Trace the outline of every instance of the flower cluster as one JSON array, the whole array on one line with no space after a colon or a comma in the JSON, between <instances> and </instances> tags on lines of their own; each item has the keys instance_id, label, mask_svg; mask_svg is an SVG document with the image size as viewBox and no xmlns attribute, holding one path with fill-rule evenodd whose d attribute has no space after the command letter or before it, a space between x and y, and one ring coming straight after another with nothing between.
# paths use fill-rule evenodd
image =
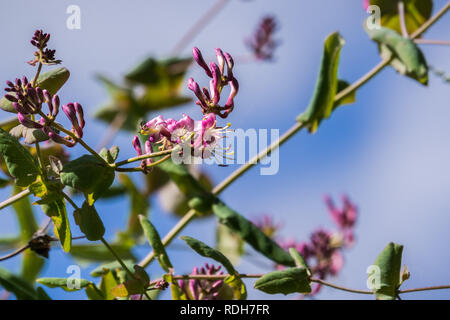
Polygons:
<instances>
[{"instance_id":1,"label":"flower cluster","mask_svg":"<svg viewBox=\"0 0 450 320\"><path fill-rule=\"evenodd\" d=\"M350 200L346 195L342 195L342 201L343 205L342 209L337 209L334 203L330 197L326 195L324 199L329 211L331 217L338 227L340 232L343 236L344 242L347 246L353 245L354 241L354 228L357 218L358 212L357 208Z\"/></svg>"},{"instance_id":2,"label":"flower cluster","mask_svg":"<svg viewBox=\"0 0 450 320\"><path fill-rule=\"evenodd\" d=\"M76 142L71 136L62 137L52 126L52 125L58 114L60 106L60 100L57 94L53 95L48 91L39 87L33 87L32 83L28 81L27 76L20 79L16 79L14 83L10 81L6 82L7 86L4 90L9 93L5 95L6 99L12 102L12 104L17 113L17 117L20 123L27 128L40 129L52 140L58 143L71 147L75 146ZM85 125L83 109L79 103L75 102L62 106L63 111L69 119L72 125L72 132L80 139L83 135L83 129ZM46 116L42 111L43 104L47 104L49 112ZM41 117L39 121L35 121L34 118L38 113Z\"/></svg>"},{"instance_id":3,"label":"flower cluster","mask_svg":"<svg viewBox=\"0 0 450 320\"><path fill-rule=\"evenodd\" d=\"M52 50L47 48L47 44L50 38L50 34L45 33L41 30L36 30L30 43L38 49L34 54L35 58L27 63L31 64L30 65L34 66L39 62L43 64L50 65L57 64L61 63L61 60L55 60L55 54L56 50Z\"/></svg>"},{"instance_id":4,"label":"flower cluster","mask_svg":"<svg viewBox=\"0 0 450 320\"><path fill-rule=\"evenodd\" d=\"M185 113L179 121L172 118L166 119L161 115L141 125L140 133L148 138L144 145L144 150L138 136L134 136L132 143L136 151L138 156L149 155L156 151L170 150L177 146L182 146L179 150L181 155L190 155L195 157L206 158L216 155L216 150L219 144L230 125L223 127L217 126L216 115L225 119L234 108L234 99L238 91L238 82L233 75L233 69L234 63L230 54L224 52L217 47L216 52L218 64L212 62L209 67L203 58L199 49L194 47L193 51L194 59L205 71L208 77L212 78L210 81L210 91L205 88L201 89L197 82L191 77L188 81L188 88L194 92L198 99L196 104L200 106L204 115L201 121L195 121ZM223 89L228 84L231 88L230 93L227 101L223 107L219 105L220 99L220 95ZM141 167L144 173L148 173L153 160L149 158L141 162ZM225 63L227 71L225 76Z\"/></svg>"},{"instance_id":5,"label":"flower cluster","mask_svg":"<svg viewBox=\"0 0 450 320\"><path fill-rule=\"evenodd\" d=\"M290 248L295 248L303 257L308 264L313 275L321 279L325 279L329 276L336 276L342 268L344 261L342 251L353 244L354 240L354 228L358 212L356 206L351 202L347 196L343 196L343 202L344 204L342 209L337 209L334 205L330 197L326 196L325 201L330 213L332 220L337 224L339 231L334 233L324 229L320 228L313 232L310 236L308 241L298 242L292 239L280 239L275 236L280 227L280 224L275 224L272 218L266 215L254 222L265 234L272 238L276 239L280 246L286 250ZM317 294L321 288L321 284L316 284L312 291L309 295ZM277 264L276 269L281 269L284 267Z\"/></svg>"},{"instance_id":6,"label":"flower cluster","mask_svg":"<svg viewBox=\"0 0 450 320\"><path fill-rule=\"evenodd\" d=\"M261 21L252 37L246 41L248 45L252 51L255 57L259 60L269 60L273 59L274 50L278 46L278 42L273 39L273 35L277 28L276 19L272 16L265 16Z\"/></svg>"},{"instance_id":7,"label":"flower cluster","mask_svg":"<svg viewBox=\"0 0 450 320\"><path fill-rule=\"evenodd\" d=\"M200 106L203 114L213 113L225 119L232 111L234 107L234 99L238 92L239 86L237 79L233 75L233 71L234 63L233 59L229 53L224 52L220 49L216 47L216 53L218 64L211 62L208 66L198 48L194 47L193 52L193 56L198 65L204 69L207 76L211 78L209 87L209 91L205 88L201 89L198 83L192 78L189 79L188 84L188 88L193 91L197 98L196 104ZM229 85L231 89L225 105L221 106L219 104L221 95L223 88L228 85ZM225 76L225 65L226 64L227 73Z\"/></svg>"},{"instance_id":8,"label":"flower cluster","mask_svg":"<svg viewBox=\"0 0 450 320\"><path fill-rule=\"evenodd\" d=\"M224 283L223 280L192 279L191 279L189 280L179 280L179 285L183 292L189 300L214 300L218 298L221 289ZM215 267L214 265L210 265L206 263L205 266L199 269L195 267L192 272L192 275L220 275L224 273L220 270L222 266Z\"/></svg>"}]
</instances>

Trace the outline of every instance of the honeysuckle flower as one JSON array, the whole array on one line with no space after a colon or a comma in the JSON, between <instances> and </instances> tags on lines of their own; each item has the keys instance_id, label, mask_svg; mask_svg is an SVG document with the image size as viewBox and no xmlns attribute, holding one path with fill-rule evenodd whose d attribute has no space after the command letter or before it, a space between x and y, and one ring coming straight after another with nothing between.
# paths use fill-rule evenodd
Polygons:
<instances>
[{"instance_id":1,"label":"honeysuckle flower","mask_svg":"<svg viewBox=\"0 0 450 320\"><path fill-rule=\"evenodd\" d=\"M223 118L227 117L234 107L234 100L239 88L238 81L234 78L233 73L234 62L230 54L222 51L220 48L216 48L216 53L218 64L211 62L208 67L200 51L197 47L194 47L193 52L194 59L205 71L207 76L211 78L209 86L209 92L207 88L201 89L198 83L191 77L188 81L188 88L193 91L197 99L196 104L200 106L203 114L213 113ZM226 103L223 107L219 105L222 89L228 85L231 87L231 91ZM225 76L225 64L227 67L227 73Z\"/></svg>"},{"instance_id":2,"label":"honeysuckle flower","mask_svg":"<svg viewBox=\"0 0 450 320\"><path fill-rule=\"evenodd\" d=\"M149 151L156 147L160 151L171 149L178 145L182 146L183 151L187 147L191 150L191 154L197 157L208 158L214 155L219 146L219 143L224 136L228 129L229 124L225 127L217 127L215 114L209 113L204 116L201 121L196 122L184 113L180 120L176 120L171 118L166 119L162 116L156 117L141 126L141 134L149 136L146 147ZM137 144L136 136L133 141L133 145L137 151L142 153L142 149Z\"/></svg>"},{"instance_id":3,"label":"honeysuckle flower","mask_svg":"<svg viewBox=\"0 0 450 320\"><path fill-rule=\"evenodd\" d=\"M343 235L345 243L350 246L354 243L354 227L357 219L358 213L357 207L351 202L348 196L344 195L342 197L342 201L343 205L341 209L337 208L332 200L330 196L327 195L323 198L326 204L331 218L336 224Z\"/></svg>"},{"instance_id":4,"label":"honeysuckle flower","mask_svg":"<svg viewBox=\"0 0 450 320\"><path fill-rule=\"evenodd\" d=\"M218 298L221 289L223 285L223 280L189 279L191 280L180 280L178 283L180 287L186 296L187 299L192 300L214 300ZM205 267L199 268L195 267L192 272L192 275L220 275L224 273L221 271L221 266L215 267L214 265L210 265L206 263Z\"/></svg>"},{"instance_id":5,"label":"honeysuckle flower","mask_svg":"<svg viewBox=\"0 0 450 320\"><path fill-rule=\"evenodd\" d=\"M246 42L252 51L256 59L261 60L272 60L275 48L278 46L278 42L273 39L273 35L277 28L276 19L272 16L265 16L260 22L254 33Z\"/></svg>"}]
</instances>

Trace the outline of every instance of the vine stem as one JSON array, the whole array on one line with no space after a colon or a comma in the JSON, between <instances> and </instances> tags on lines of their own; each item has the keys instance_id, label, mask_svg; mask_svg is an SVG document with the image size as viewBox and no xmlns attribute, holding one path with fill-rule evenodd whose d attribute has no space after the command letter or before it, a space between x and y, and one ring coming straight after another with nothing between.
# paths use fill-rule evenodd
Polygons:
<instances>
[{"instance_id":1,"label":"vine stem","mask_svg":"<svg viewBox=\"0 0 450 320\"><path fill-rule=\"evenodd\" d=\"M24 246L9 254L5 256L1 257L0 256L0 261L4 261L14 257L15 256L21 253L30 247L28 244Z\"/></svg>"},{"instance_id":2,"label":"vine stem","mask_svg":"<svg viewBox=\"0 0 450 320\"><path fill-rule=\"evenodd\" d=\"M26 189L9 198L0 203L0 210L26 197L30 195L31 193L32 192L28 189Z\"/></svg>"},{"instance_id":3,"label":"vine stem","mask_svg":"<svg viewBox=\"0 0 450 320\"><path fill-rule=\"evenodd\" d=\"M175 56L179 54L195 36L198 33L222 10L229 1L230 0L218 0L205 14L201 16L198 20L187 32L174 47L172 51L172 55Z\"/></svg>"},{"instance_id":4,"label":"vine stem","mask_svg":"<svg viewBox=\"0 0 450 320\"><path fill-rule=\"evenodd\" d=\"M134 274L130 271L123 261L114 250L103 237L100 240L116 259L125 271L133 278L135 278Z\"/></svg>"},{"instance_id":5,"label":"vine stem","mask_svg":"<svg viewBox=\"0 0 450 320\"><path fill-rule=\"evenodd\" d=\"M256 156L235 171L213 189L212 193L215 195L219 194L232 183L235 181L252 167L259 161L275 149L280 146L298 132L304 127L303 123L298 122L286 131L279 140L273 143L266 149L261 152ZM334 101L337 101L352 93L365 84L387 66L389 65L391 59L384 59L370 71L345 89L336 94ZM166 246L170 244L173 240L194 218L196 214L195 210L191 209L184 215L162 240L163 245ZM445 14L450 8L450 0L436 15L431 18L414 33L410 36L413 39L417 38L427 30ZM145 267L149 265L155 257L154 252L152 251L139 262L140 267Z\"/></svg>"},{"instance_id":6,"label":"vine stem","mask_svg":"<svg viewBox=\"0 0 450 320\"><path fill-rule=\"evenodd\" d=\"M398 292L399 294L416 292L425 291L435 290L450 289L450 285L443 285L439 286L434 286L426 287L411 289L399 290Z\"/></svg>"},{"instance_id":7,"label":"vine stem","mask_svg":"<svg viewBox=\"0 0 450 320\"><path fill-rule=\"evenodd\" d=\"M423 39L422 39L417 39L413 41L417 44L428 45L437 45L450 46L450 41L442 40Z\"/></svg>"},{"instance_id":8,"label":"vine stem","mask_svg":"<svg viewBox=\"0 0 450 320\"><path fill-rule=\"evenodd\" d=\"M326 286L339 290L353 293L362 294L367 294L371 295L375 293L372 291L361 290L353 289L348 288L333 284L328 282L321 279L314 278L310 278L311 282L313 282Z\"/></svg>"}]
</instances>

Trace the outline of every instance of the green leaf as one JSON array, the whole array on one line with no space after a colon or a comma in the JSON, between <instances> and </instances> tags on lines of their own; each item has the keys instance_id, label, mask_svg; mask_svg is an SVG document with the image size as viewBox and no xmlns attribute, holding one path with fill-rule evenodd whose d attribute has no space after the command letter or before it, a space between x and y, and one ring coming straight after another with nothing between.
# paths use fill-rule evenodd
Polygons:
<instances>
[{"instance_id":1,"label":"green leaf","mask_svg":"<svg viewBox=\"0 0 450 320\"><path fill-rule=\"evenodd\" d=\"M152 247L156 257L158 261L161 266L166 272L170 272L170 270L173 266L168 256L164 246L162 243L160 236L156 229L150 221L143 215L139 215L140 222L146 236L149 242Z\"/></svg>"},{"instance_id":2,"label":"green leaf","mask_svg":"<svg viewBox=\"0 0 450 320\"><path fill-rule=\"evenodd\" d=\"M245 252L245 244L241 237L237 234L224 225L219 223L218 222L216 233L216 248L226 256L233 264L237 264L239 262L240 258Z\"/></svg>"},{"instance_id":3,"label":"green leaf","mask_svg":"<svg viewBox=\"0 0 450 320\"><path fill-rule=\"evenodd\" d=\"M392 60L390 64L401 74L416 80L423 85L428 85L428 65L422 52L412 40L404 37L395 31L390 29L382 27L378 29L366 30L370 37L370 38L378 43L381 56L386 59L391 58Z\"/></svg>"},{"instance_id":4,"label":"green leaf","mask_svg":"<svg viewBox=\"0 0 450 320\"><path fill-rule=\"evenodd\" d=\"M377 299L384 300L394 300L397 295L397 290L400 284L401 261L402 257L403 246L390 242L379 255L375 261L374 266L378 266L380 270L380 284L379 288L374 288Z\"/></svg>"},{"instance_id":5,"label":"green leaf","mask_svg":"<svg viewBox=\"0 0 450 320\"><path fill-rule=\"evenodd\" d=\"M24 126L21 123L10 130L9 132L14 138L19 139L23 137L24 139L24 143L31 145L37 142L47 141L49 139L48 135L44 133L41 129L28 128Z\"/></svg>"},{"instance_id":6,"label":"green leaf","mask_svg":"<svg viewBox=\"0 0 450 320\"><path fill-rule=\"evenodd\" d=\"M105 300L114 300L116 296L113 293L114 288L116 288L119 284L119 282L115 275L110 271L102 275L102 279L100 283L100 290L105 298Z\"/></svg>"},{"instance_id":7,"label":"green leaf","mask_svg":"<svg viewBox=\"0 0 450 320\"><path fill-rule=\"evenodd\" d=\"M118 156L120 150L118 146L114 146L109 149L103 148L99 153L99 154L107 163L112 164L114 163Z\"/></svg>"},{"instance_id":8,"label":"green leaf","mask_svg":"<svg viewBox=\"0 0 450 320\"><path fill-rule=\"evenodd\" d=\"M0 152L3 156L9 172L16 180L16 185L23 187L27 187L36 180L39 171L34 159L28 150L27 150L15 139L11 135L0 129Z\"/></svg>"},{"instance_id":9,"label":"green leaf","mask_svg":"<svg viewBox=\"0 0 450 320\"><path fill-rule=\"evenodd\" d=\"M226 285L230 286L233 291L233 294L236 300L246 300L247 298L247 290L245 285L241 278L236 275L232 275L227 277L224 279L225 286Z\"/></svg>"},{"instance_id":10,"label":"green leaf","mask_svg":"<svg viewBox=\"0 0 450 320\"><path fill-rule=\"evenodd\" d=\"M31 285L20 277L13 274L7 270L0 267L0 285L6 290L14 294L18 300L37 300L37 295L35 291Z\"/></svg>"},{"instance_id":11,"label":"green leaf","mask_svg":"<svg viewBox=\"0 0 450 320\"><path fill-rule=\"evenodd\" d=\"M88 280L82 279L60 278L40 278L35 281L41 284L50 288L61 288L65 290L70 292L73 291L77 291L82 289L86 287L92 283Z\"/></svg>"},{"instance_id":12,"label":"green leaf","mask_svg":"<svg viewBox=\"0 0 450 320\"><path fill-rule=\"evenodd\" d=\"M119 270L123 270L123 268L119 262L118 261L114 261L109 263L100 266L91 271L91 276L96 277L97 277L101 276L105 274L109 271L113 271L116 272ZM133 260L123 260L124 264L126 265L128 269L133 269L134 264Z\"/></svg>"},{"instance_id":13,"label":"green leaf","mask_svg":"<svg viewBox=\"0 0 450 320\"><path fill-rule=\"evenodd\" d=\"M78 260L89 262L110 262L116 259L107 248L102 244L80 244L78 245L73 245L70 252L73 257ZM117 243L115 243L110 245L116 253L123 259L126 259L135 261L136 259L132 252L130 246Z\"/></svg>"},{"instance_id":14,"label":"green leaf","mask_svg":"<svg viewBox=\"0 0 450 320\"><path fill-rule=\"evenodd\" d=\"M304 123L308 128L311 133L315 132L323 119L325 119L329 117L335 107L334 99L338 89L338 80L337 75L339 62L340 52L345 42L343 38L336 32L330 35L325 41L324 49L319 73L314 93L311 101L306 111L297 117L297 121Z\"/></svg>"},{"instance_id":15,"label":"green leaf","mask_svg":"<svg viewBox=\"0 0 450 320\"><path fill-rule=\"evenodd\" d=\"M37 287L36 289L37 297L38 300L52 300L48 295L45 290L41 287Z\"/></svg>"},{"instance_id":16,"label":"green leaf","mask_svg":"<svg viewBox=\"0 0 450 320\"><path fill-rule=\"evenodd\" d=\"M305 260L298 251L294 248L290 248L289 251L290 254L295 261L297 267L304 268L307 270L309 275L311 275L311 273L306 261Z\"/></svg>"},{"instance_id":17,"label":"green leaf","mask_svg":"<svg viewBox=\"0 0 450 320\"><path fill-rule=\"evenodd\" d=\"M74 210L74 218L76 223L80 228L80 229L86 236L89 241L96 241L101 239L105 233L105 228L102 221L97 212L97 211L93 205L91 206L85 201L80 209Z\"/></svg>"},{"instance_id":18,"label":"green leaf","mask_svg":"<svg viewBox=\"0 0 450 320\"><path fill-rule=\"evenodd\" d=\"M69 186L86 194L93 194L93 199L96 200L110 187L114 180L115 176L114 169L92 155L85 155L65 164L60 175L61 181L64 185Z\"/></svg>"},{"instance_id":19,"label":"green leaf","mask_svg":"<svg viewBox=\"0 0 450 320\"><path fill-rule=\"evenodd\" d=\"M306 294L311 292L310 278L306 269L304 268L289 268L284 270L271 272L258 279L255 283L254 287L259 290L269 294L276 294L281 293L285 295L293 293L299 293Z\"/></svg>"},{"instance_id":20,"label":"green leaf","mask_svg":"<svg viewBox=\"0 0 450 320\"><path fill-rule=\"evenodd\" d=\"M65 68L61 67L59 68L53 69L47 72L43 73L38 77L37 84L41 89L45 89L51 93L52 95L57 93L59 89L63 86L70 76L70 72ZM0 108L8 112L17 113L13 106L11 102L3 97L0 101Z\"/></svg>"},{"instance_id":21,"label":"green leaf","mask_svg":"<svg viewBox=\"0 0 450 320\"><path fill-rule=\"evenodd\" d=\"M351 104L356 102L356 91L352 91L351 93L334 102L333 109L334 110L338 107L342 105ZM344 90L351 85L346 81L342 80L338 80L338 86L337 93L338 93Z\"/></svg>"},{"instance_id":22,"label":"green leaf","mask_svg":"<svg viewBox=\"0 0 450 320\"><path fill-rule=\"evenodd\" d=\"M186 236L182 236L181 239L185 241L189 246L201 256L213 259L218 262L222 264L228 272L229 274L234 275L238 274L229 260L219 251L210 247L204 243L200 241L190 237Z\"/></svg>"},{"instance_id":23,"label":"green leaf","mask_svg":"<svg viewBox=\"0 0 450 320\"><path fill-rule=\"evenodd\" d=\"M295 263L291 256L275 242L265 234L256 226L248 220L227 206L218 199L212 207L214 213L219 219L219 221L238 234L246 242L251 245L254 249L273 261L279 264L287 266L294 266Z\"/></svg>"},{"instance_id":24,"label":"green leaf","mask_svg":"<svg viewBox=\"0 0 450 320\"><path fill-rule=\"evenodd\" d=\"M89 300L105 300L105 298L103 294L100 290L95 284L91 283L89 285L85 287L85 292Z\"/></svg>"},{"instance_id":25,"label":"green leaf","mask_svg":"<svg viewBox=\"0 0 450 320\"><path fill-rule=\"evenodd\" d=\"M135 265L134 268L135 272L133 273L134 277L126 280L125 282L117 286L112 290L112 294L117 297L127 297L131 295L138 294L143 294L150 285L150 278L146 272L141 266Z\"/></svg>"},{"instance_id":26,"label":"green leaf","mask_svg":"<svg viewBox=\"0 0 450 320\"><path fill-rule=\"evenodd\" d=\"M54 226L54 232L58 239L59 239L63 249L65 252L69 252L71 249L71 233L69 221L67 215L65 202L63 197L59 199L50 203L42 205L42 209L46 215L52 219Z\"/></svg>"},{"instance_id":27,"label":"green leaf","mask_svg":"<svg viewBox=\"0 0 450 320\"><path fill-rule=\"evenodd\" d=\"M118 178L121 184L125 189L129 198L130 206L130 210L128 220L128 225L127 232L132 235L137 237L142 235L142 228L139 222L138 217L140 214L147 215L150 205L146 196L139 191L132 180L128 175L124 174L119 174Z\"/></svg>"},{"instance_id":28,"label":"green leaf","mask_svg":"<svg viewBox=\"0 0 450 320\"><path fill-rule=\"evenodd\" d=\"M404 0L405 8L405 23L409 34L411 34L421 26L431 17L433 6L433 0ZM381 25L394 30L400 33L401 31L400 21L398 11L398 2L390 0L370 0L370 4L379 6L381 13Z\"/></svg>"}]
</instances>

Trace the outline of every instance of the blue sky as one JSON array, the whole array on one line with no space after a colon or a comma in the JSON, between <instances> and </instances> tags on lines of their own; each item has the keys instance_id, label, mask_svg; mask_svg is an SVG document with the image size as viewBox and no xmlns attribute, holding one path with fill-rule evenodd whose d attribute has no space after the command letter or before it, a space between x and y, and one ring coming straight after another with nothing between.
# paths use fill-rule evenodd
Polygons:
<instances>
[{"instance_id":1,"label":"blue sky","mask_svg":"<svg viewBox=\"0 0 450 320\"><path fill-rule=\"evenodd\" d=\"M349 287L365 288L366 269L390 240L404 245L404 260L413 275L404 288L450 283L447 265L450 261L448 227L450 223L448 193L450 185L449 115L450 87L431 74L428 89L387 68L357 92L357 103L336 110L330 120L324 121L316 134L299 133L280 149L280 172L273 176L259 176L259 169L252 169L221 195L222 199L237 211L250 218L265 212L284 222L283 234L304 241L317 226L333 228L322 200L323 193L331 193L336 199L342 193L348 193L360 209L356 245L345 256L345 268L333 282ZM140 60L150 55L164 58L183 34L210 5L211 1L202 0L192 1L37 1L0 2L0 36L5 44L0 52L1 81L33 73L32 68L24 63L33 55L29 40L34 30L40 27L52 34L50 45L64 61L63 65L71 70L71 77L60 94L63 101L79 101L87 111L86 141L95 146L107 126L91 118L94 111L108 99L105 91L95 79L95 74L100 73L117 80ZM233 0L220 14L182 53L189 55L193 44L201 48L205 56L212 56L215 47L220 47L237 57L248 53L243 39L252 33L258 20L267 13L274 14L281 24L277 36L281 41L274 63L248 63L235 66L235 73L241 85L235 109L229 119L234 128L277 128L282 132L292 125L296 117L308 104L316 79L324 40L329 33L338 30L346 40L339 69L340 78L353 82L379 62L376 46L368 38L362 27L366 14L359 0L335 1L241 1ZM126 200L100 204L98 208L110 237L125 224L128 205ZM43 275L66 277L66 268L74 262L56 246ZM184 230L181 234L197 237L209 244L214 244L215 220L198 221ZM429 64L450 73L449 47L428 46L423 48ZM150 217L163 235L176 223L176 219L166 213L155 198ZM204 261L192 254L171 250L178 273L187 272ZM66 25L66 7L75 3L81 7L81 30L67 30ZM446 16L425 35L431 39L449 39L450 18ZM0 234L10 234L17 226L12 210L3 210L0 216ZM119 134L114 143L121 147L121 158L133 155L130 133ZM206 169L218 183L237 167L224 168L207 165ZM319 299L366 298L325 288ZM180 116L183 111L200 118L200 110L192 104L165 112L165 116ZM448 291L409 294L403 298L449 298ZM58 289L48 289L49 294L56 298L85 298L83 293L68 294ZM242 272L266 271L244 261L237 268ZM20 259L16 258L1 265L17 271ZM195 78L201 77L201 70L194 68L188 73ZM84 153L79 146L70 152L75 157ZM249 298L268 298L252 290ZM435 8L441 7L447 1L435 0ZM1 190L1 199L8 197L8 192ZM155 266L149 269L156 274L161 271ZM37 216L42 220L44 214L36 209ZM148 247L136 251L143 256ZM0 119L10 116L2 113ZM81 276L88 277L87 270Z\"/></svg>"}]
</instances>

